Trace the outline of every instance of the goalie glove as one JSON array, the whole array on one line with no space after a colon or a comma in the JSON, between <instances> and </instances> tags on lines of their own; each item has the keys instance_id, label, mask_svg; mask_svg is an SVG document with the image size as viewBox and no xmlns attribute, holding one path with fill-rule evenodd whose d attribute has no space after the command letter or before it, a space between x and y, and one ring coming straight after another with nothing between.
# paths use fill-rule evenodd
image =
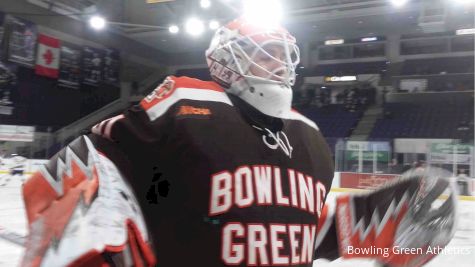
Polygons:
<instances>
[{"instance_id":1,"label":"goalie glove","mask_svg":"<svg viewBox=\"0 0 475 267\"><path fill-rule=\"evenodd\" d=\"M408 172L395 182L369 193L342 196L337 198L334 217L331 225L318 234L317 240L328 240L328 235L336 234L338 249L338 256L345 258L367 257L376 259L387 266L420 266L432 259L448 244L455 232L456 212L456 191L454 185L450 183L448 179L451 175L446 171L436 168L419 168ZM318 242L316 254L324 255L329 253Z\"/></svg>"}]
</instances>

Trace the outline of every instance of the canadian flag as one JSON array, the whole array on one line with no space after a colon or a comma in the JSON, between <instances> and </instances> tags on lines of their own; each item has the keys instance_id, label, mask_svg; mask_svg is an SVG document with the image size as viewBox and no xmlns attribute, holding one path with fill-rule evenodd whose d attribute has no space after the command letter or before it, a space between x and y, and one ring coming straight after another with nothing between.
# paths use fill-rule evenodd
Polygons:
<instances>
[{"instance_id":1,"label":"canadian flag","mask_svg":"<svg viewBox=\"0 0 475 267\"><path fill-rule=\"evenodd\" d=\"M38 50L35 71L36 74L53 78L58 78L59 72L59 67L60 45L60 40L55 38L40 34L38 38Z\"/></svg>"}]
</instances>

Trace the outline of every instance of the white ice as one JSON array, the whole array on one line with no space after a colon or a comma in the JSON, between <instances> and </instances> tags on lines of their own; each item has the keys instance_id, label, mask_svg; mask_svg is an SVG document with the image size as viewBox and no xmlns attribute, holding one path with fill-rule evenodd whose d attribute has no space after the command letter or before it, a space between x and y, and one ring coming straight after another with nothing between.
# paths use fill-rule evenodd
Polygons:
<instances>
[{"instance_id":1,"label":"white ice","mask_svg":"<svg viewBox=\"0 0 475 267\"><path fill-rule=\"evenodd\" d=\"M0 233L4 229L24 236L27 232L26 217L23 202L21 198L21 186L26 177L15 175L17 176L12 176L0 173ZM0 238L0 266L10 267L14 266L18 266L23 252L23 247L9 241Z\"/></svg>"}]
</instances>

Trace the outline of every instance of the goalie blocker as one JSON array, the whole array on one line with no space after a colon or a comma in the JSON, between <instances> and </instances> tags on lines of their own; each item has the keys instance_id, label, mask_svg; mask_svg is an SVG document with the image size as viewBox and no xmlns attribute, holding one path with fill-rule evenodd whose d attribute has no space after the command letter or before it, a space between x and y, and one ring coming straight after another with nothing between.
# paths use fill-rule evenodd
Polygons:
<instances>
[{"instance_id":1,"label":"goalie blocker","mask_svg":"<svg viewBox=\"0 0 475 267\"><path fill-rule=\"evenodd\" d=\"M453 237L456 225L456 190L454 186L447 178L451 176L447 171L436 168L419 168L403 174L402 178L373 192L349 195L338 197L334 212L331 216L327 206L325 207L319 222L316 243L316 255L323 258L334 259L338 257L349 258L375 258L385 266L420 266L437 256Z\"/></svg>"}]
</instances>

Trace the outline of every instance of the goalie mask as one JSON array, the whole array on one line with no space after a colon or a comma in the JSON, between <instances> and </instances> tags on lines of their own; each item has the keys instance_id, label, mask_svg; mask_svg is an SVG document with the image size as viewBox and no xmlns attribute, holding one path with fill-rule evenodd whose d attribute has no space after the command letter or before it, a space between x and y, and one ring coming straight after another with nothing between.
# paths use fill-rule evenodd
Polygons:
<instances>
[{"instance_id":1,"label":"goalie mask","mask_svg":"<svg viewBox=\"0 0 475 267\"><path fill-rule=\"evenodd\" d=\"M266 115L276 117L285 117L291 108L292 94L291 86L295 83L295 70L299 60L299 51L295 39L288 31L281 27L268 29L253 25L243 19L238 19L217 30L206 53L207 63L210 69L211 77L222 86L226 88L227 92L236 95Z\"/></svg>"}]
</instances>

